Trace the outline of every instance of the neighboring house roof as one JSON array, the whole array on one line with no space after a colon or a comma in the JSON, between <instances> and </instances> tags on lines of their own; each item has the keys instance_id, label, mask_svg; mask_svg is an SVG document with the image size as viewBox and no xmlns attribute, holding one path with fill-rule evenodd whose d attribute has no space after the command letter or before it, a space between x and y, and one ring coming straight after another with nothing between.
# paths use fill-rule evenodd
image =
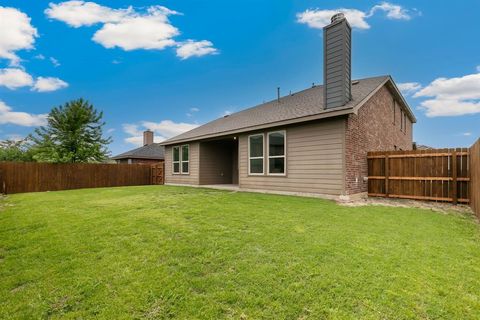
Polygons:
<instances>
[{"instance_id":1,"label":"neighboring house roof","mask_svg":"<svg viewBox=\"0 0 480 320\"><path fill-rule=\"evenodd\" d=\"M356 113L361 106L376 92L384 85L388 83L394 94L403 106L412 122L417 122L414 115L390 76L380 76L352 81L352 100L345 105L341 107L325 109L323 105L324 101L323 97L324 93L323 86L317 86L283 97L279 101L276 99L271 101L218 119L162 142L161 145L166 145L189 141L209 138L283 125L337 116L352 113Z\"/></svg>"},{"instance_id":2,"label":"neighboring house roof","mask_svg":"<svg viewBox=\"0 0 480 320\"><path fill-rule=\"evenodd\" d=\"M432 150L435 148L426 145L422 145L420 144L416 146L416 149L419 150Z\"/></svg>"},{"instance_id":3,"label":"neighboring house roof","mask_svg":"<svg viewBox=\"0 0 480 320\"><path fill-rule=\"evenodd\" d=\"M152 144L143 146L139 148L131 150L113 157L111 159L115 160L126 159L151 159L160 160L164 159L164 146L157 143Z\"/></svg>"}]
</instances>

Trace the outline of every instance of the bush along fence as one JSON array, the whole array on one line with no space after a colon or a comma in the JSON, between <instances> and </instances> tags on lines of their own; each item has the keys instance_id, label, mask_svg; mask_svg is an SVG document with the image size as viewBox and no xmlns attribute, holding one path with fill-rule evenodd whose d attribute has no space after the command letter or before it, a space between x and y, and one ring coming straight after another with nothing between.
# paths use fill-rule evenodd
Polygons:
<instances>
[{"instance_id":1,"label":"bush along fence","mask_svg":"<svg viewBox=\"0 0 480 320\"><path fill-rule=\"evenodd\" d=\"M470 148L399 151L385 151L369 152L367 157L368 161L368 196L399 198L419 200L425 200L470 204L480 217L480 140Z\"/></svg>"},{"instance_id":2,"label":"bush along fence","mask_svg":"<svg viewBox=\"0 0 480 320\"><path fill-rule=\"evenodd\" d=\"M138 164L61 164L39 163L0 162L0 192L4 194L8 194L28 192L51 191L85 188L126 186L160 184L163 184L163 163L156 165L156 170L152 169L152 165Z\"/></svg>"}]
</instances>

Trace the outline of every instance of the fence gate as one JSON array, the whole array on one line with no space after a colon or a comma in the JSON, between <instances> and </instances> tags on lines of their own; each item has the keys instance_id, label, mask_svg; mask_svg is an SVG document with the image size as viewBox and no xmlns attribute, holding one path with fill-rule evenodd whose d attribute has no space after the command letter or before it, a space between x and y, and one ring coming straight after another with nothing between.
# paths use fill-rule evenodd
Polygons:
<instances>
[{"instance_id":1,"label":"fence gate","mask_svg":"<svg viewBox=\"0 0 480 320\"><path fill-rule=\"evenodd\" d=\"M156 164L152 165L151 169L152 177L152 185L163 185L164 183L164 162L163 162Z\"/></svg>"},{"instance_id":2,"label":"fence gate","mask_svg":"<svg viewBox=\"0 0 480 320\"><path fill-rule=\"evenodd\" d=\"M440 201L456 203L470 203L470 153L468 148L457 148L455 149L415 150L411 151L369 152L367 157L368 161L368 196Z\"/></svg>"}]
</instances>

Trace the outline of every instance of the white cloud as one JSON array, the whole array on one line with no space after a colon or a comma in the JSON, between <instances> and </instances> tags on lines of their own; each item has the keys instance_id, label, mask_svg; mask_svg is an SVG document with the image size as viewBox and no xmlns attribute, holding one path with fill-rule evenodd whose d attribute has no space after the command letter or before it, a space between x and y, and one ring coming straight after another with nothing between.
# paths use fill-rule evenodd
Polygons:
<instances>
[{"instance_id":1,"label":"white cloud","mask_svg":"<svg viewBox=\"0 0 480 320\"><path fill-rule=\"evenodd\" d=\"M374 6L368 11L363 11L356 9L346 8L328 9L324 10L318 9L308 9L305 11L297 14L297 22L300 23L307 24L310 28L320 29L329 24L333 15L340 12L344 14L351 26L358 29L369 29L370 25L368 24L367 19L375 15L377 11L381 11L385 12L388 19L401 20L408 20L412 18L408 10L398 5L387 2L383 2Z\"/></svg>"},{"instance_id":2,"label":"white cloud","mask_svg":"<svg viewBox=\"0 0 480 320\"><path fill-rule=\"evenodd\" d=\"M373 16L376 12L377 11L384 11L389 19L403 20L407 20L411 19L411 17L407 9L405 9L399 5L396 5L391 3L385 2L383 2L379 4L374 6L370 11L368 17L369 17Z\"/></svg>"},{"instance_id":3,"label":"white cloud","mask_svg":"<svg viewBox=\"0 0 480 320\"><path fill-rule=\"evenodd\" d=\"M25 139L25 137L19 134L10 134L6 135L7 139L11 141L19 142Z\"/></svg>"},{"instance_id":4,"label":"white cloud","mask_svg":"<svg viewBox=\"0 0 480 320\"><path fill-rule=\"evenodd\" d=\"M177 123L170 120L163 120L157 123L146 121L142 122L142 125L147 129L149 129L159 134L164 137L169 138L180 134L198 127L198 124L182 123L184 122Z\"/></svg>"},{"instance_id":5,"label":"white cloud","mask_svg":"<svg viewBox=\"0 0 480 320\"><path fill-rule=\"evenodd\" d=\"M33 86L32 90L41 91L52 91L65 86L65 82L56 78L47 78L39 77L34 81L33 77L20 66L20 58L17 56L16 51L34 48L35 39L38 35L37 29L31 25L31 18L24 13L14 8L4 7L0 6L0 59L6 59L10 61L10 65L16 68L8 68L0 69L0 86L4 86L12 90L22 87L29 87ZM39 60L44 60L46 56L38 54L33 57ZM54 65L59 65L55 58L49 58ZM1 114L4 119L6 114Z\"/></svg>"},{"instance_id":6,"label":"white cloud","mask_svg":"<svg viewBox=\"0 0 480 320\"><path fill-rule=\"evenodd\" d=\"M143 144L143 131L141 130L139 125L133 124L123 124L123 129L126 134L131 135L123 140L126 142L132 144L136 146L142 146ZM154 142L157 143L162 141L166 139L165 137L159 136L155 134L154 135ZM145 130L147 129L146 127Z\"/></svg>"},{"instance_id":7,"label":"white cloud","mask_svg":"<svg viewBox=\"0 0 480 320\"><path fill-rule=\"evenodd\" d=\"M407 95L413 94L415 92L421 89L422 87L420 83L416 82L407 82L405 83L398 83L397 85L398 87L402 92L403 93Z\"/></svg>"},{"instance_id":8,"label":"white cloud","mask_svg":"<svg viewBox=\"0 0 480 320\"><path fill-rule=\"evenodd\" d=\"M178 14L177 12L161 6L154 6L148 7L146 13L138 13L131 6L126 9L114 9L99 5L93 2L75 1L69 1L56 4L51 3L49 8L45 10L46 15L51 18L62 21L74 27L88 26L100 23L104 24L94 35L92 39L96 42L107 48L119 47L127 51L139 49L154 49L161 50L168 46L174 46L175 42L172 38L180 33L178 29L171 25L168 19L168 15Z\"/></svg>"},{"instance_id":9,"label":"white cloud","mask_svg":"<svg viewBox=\"0 0 480 320\"><path fill-rule=\"evenodd\" d=\"M480 113L480 73L477 73L454 78L438 78L422 89L414 94L414 98L428 98L420 103L421 108L426 111L426 115L430 117L443 116L456 116Z\"/></svg>"},{"instance_id":10,"label":"white cloud","mask_svg":"<svg viewBox=\"0 0 480 320\"><path fill-rule=\"evenodd\" d=\"M93 2L77 1L68 1L57 4L51 3L45 13L49 18L62 21L73 27L90 26L96 24L103 24L93 35L92 40L107 48L120 48L126 51L142 49L149 50L162 50L168 47L177 47L177 55L182 59L216 53L217 49L213 48L213 44L206 40L200 41L188 40L184 42L177 42L174 38L180 34L179 29L172 25L168 18L171 15L181 14L162 6L150 6L145 10L139 11L130 6L126 9L115 9L99 5Z\"/></svg>"},{"instance_id":11,"label":"white cloud","mask_svg":"<svg viewBox=\"0 0 480 320\"><path fill-rule=\"evenodd\" d=\"M200 110L199 108L193 107L191 108L190 108L188 113L185 114L189 117L192 117L194 113L199 112Z\"/></svg>"},{"instance_id":12,"label":"white cloud","mask_svg":"<svg viewBox=\"0 0 480 320\"><path fill-rule=\"evenodd\" d=\"M322 29L324 26L329 25L331 21L331 17L335 14L340 12L344 13L351 26L355 28L362 29L369 29L370 27L366 20L366 13L362 11L356 9L352 9L338 8L340 9L327 10L311 9L307 9L306 11L297 14L297 22L305 24L312 28L318 29Z\"/></svg>"},{"instance_id":13,"label":"white cloud","mask_svg":"<svg viewBox=\"0 0 480 320\"><path fill-rule=\"evenodd\" d=\"M77 28L83 26L89 26L100 23L115 22L121 21L125 17L130 16L133 12L133 8L129 7L126 9L114 9L99 5L93 2L77 1L66 1L58 4L50 3L48 8L45 10L45 14L50 18L62 21L73 27Z\"/></svg>"},{"instance_id":14,"label":"white cloud","mask_svg":"<svg viewBox=\"0 0 480 320\"><path fill-rule=\"evenodd\" d=\"M15 53L15 51L33 48L33 45L38 34L36 29L30 23L31 19L24 13L14 8L4 7L0 6L0 59L5 59L9 60L11 65L16 66L20 63L20 58Z\"/></svg>"},{"instance_id":15,"label":"white cloud","mask_svg":"<svg viewBox=\"0 0 480 320\"><path fill-rule=\"evenodd\" d=\"M466 132L461 135L465 136L470 136L473 134L470 132Z\"/></svg>"},{"instance_id":16,"label":"white cloud","mask_svg":"<svg viewBox=\"0 0 480 320\"><path fill-rule=\"evenodd\" d=\"M50 61L54 66L55 67L59 67L61 65L59 61L55 58L54 57L50 57L49 59Z\"/></svg>"},{"instance_id":17,"label":"white cloud","mask_svg":"<svg viewBox=\"0 0 480 320\"><path fill-rule=\"evenodd\" d=\"M58 78L50 77L38 77L36 80L32 90L39 92L49 92L58 90L64 88L68 87L68 83Z\"/></svg>"},{"instance_id":18,"label":"white cloud","mask_svg":"<svg viewBox=\"0 0 480 320\"><path fill-rule=\"evenodd\" d=\"M175 45L175 41L171 39L180 33L178 29L169 23L168 16L178 13L165 7L159 6L154 6L148 7L146 13L138 13L131 6L126 9L114 9L99 5L93 2L75 1L68 1L57 4L50 3L50 8L44 11L48 17L62 21L74 27L89 26L95 24L102 23L103 25L94 35L92 39L96 42L107 48L119 47L126 51L140 49L153 49L160 50L166 47Z\"/></svg>"},{"instance_id":19,"label":"white cloud","mask_svg":"<svg viewBox=\"0 0 480 320\"><path fill-rule=\"evenodd\" d=\"M176 36L180 33L178 29L170 24L163 10L149 8L149 15L128 17L123 19L119 22L106 23L103 27L94 34L93 40L107 48L119 47L127 51L139 49L152 49L161 50L169 46L174 46L175 42L172 38Z\"/></svg>"},{"instance_id":20,"label":"white cloud","mask_svg":"<svg viewBox=\"0 0 480 320\"><path fill-rule=\"evenodd\" d=\"M17 89L21 87L32 87L32 91L43 92L48 92L57 90L68 86L68 83L58 78L50 77L39 77L34 80L33 77L22 69L18 68L6 68L4 69L0 69L0 86L4 86L12 90Z\"/></svg>"},{"instance_id":21,"label":"white cloud","mask_svg":"<svg viewBox=\"0 0 480 320\"><path fill-rule=\"evenodd\" d=\"M139 146L143 145L143 131L149 129L154 132L154 142L161 142L167 139L185 132L195 128L199 125L196 124L184 123L183 122L177 123L170 120L163 120L159 122L144 121L139 124L124 124L123 127L124 132L131 136L125 138L125 142L133 144Z\"/></svg>"},{"instance_id":22,"label":"white cloud","mask_svg":"<svg viewBox=\"0 0 480 320\"><path fill-rule=\"evenodd\" d=\"M132 124L123 124L122 126L125 133L129 134L130 135L137 135L142 134L142 132L138 127L138 125Z\"/></svg>"},{"instance_id":23,"label":"white cloud","mask_svg":"<svg viewBox=\"0 0 480 320\"><path fill-rule=\"evenodd\" d=\"M46 124L47 114L31 114L23 112L16 112L12 111L12 108L7 105L2 101L0 99L0 124L10 124L29 127L34 126L40 126Z\"/></svg>"},{"instance_id":24,"label":"white cloud","mask_svg":"<svg viewBox=\"0 0 480 320\"><path fill-rule=\"evenodd\" d=\"M206 55L217 54L218 50L213 47L213 43L206 40L198 41L190 40L178 44L176 51L177 56L181 58L182 60L187 59L191 57L200 57Z\"/></svg>"},{"instance_id":25,"label":"white cloud","mask_svg":"<svg viewBox=\"0 0 480 320\"><path fill-rule=\"evenodd\" d=\"M12 90L14 90L21 87L30 86L33 84L33 79L31 75L27 73L23 70L18 68L7 68L3 69L0 69L0 86L4 86Z\"/></svg>"}]
</instances>

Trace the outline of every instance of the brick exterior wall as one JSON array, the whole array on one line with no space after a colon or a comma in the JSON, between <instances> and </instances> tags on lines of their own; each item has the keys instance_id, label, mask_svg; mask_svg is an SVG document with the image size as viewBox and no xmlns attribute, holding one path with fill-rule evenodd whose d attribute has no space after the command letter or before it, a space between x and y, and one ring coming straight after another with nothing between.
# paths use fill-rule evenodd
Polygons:
<instances>
[{"instance_id":1,"label":"brick exterior wall","mask_svg":"<svg viewBox=\"0 0 480 320\"><path fill-rule=\"evenodd\" d=\"M385 85L370 98L368 102L359 109L358 114L353 114L349 115L346 121L345 152L345 191L346 195L367 192L368 182L363 178L368 176L367 151L412 150L412 130L413 128L411 120L406 115L406 129L402 130L403 124L400 122L404 114L399 103L394 103L394 98L389 89Z\"/></svg>"}]
</instances>

